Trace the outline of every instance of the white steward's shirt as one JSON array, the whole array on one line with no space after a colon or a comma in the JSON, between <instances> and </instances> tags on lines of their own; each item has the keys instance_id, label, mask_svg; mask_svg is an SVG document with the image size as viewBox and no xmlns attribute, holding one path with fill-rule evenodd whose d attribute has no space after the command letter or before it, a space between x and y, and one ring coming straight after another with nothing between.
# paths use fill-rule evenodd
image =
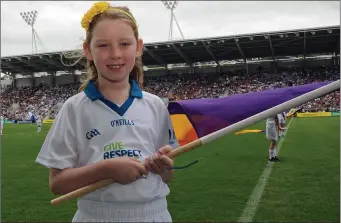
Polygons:
<instances>
[{"instance_id":1,"label":"white steward's shirt","mask_svg":"<svg viewBox=\"0 0 341 223\"><path fill-rule=\"evenodd\" d=\"M284 120L283 113L278 113L280 114L277 114L278 119L280 120Z\"/></svg>"},{"instance_id":2,"label":"white steward's shirt","mask_svg":"<svg viewBox=\"0 0 341 223\"><path fill-rule=\"evenodd\" d=\"M274 116L272 117L270 117L266 119L266 124L275 124L276 122L275 118L277 117Z\"/></svg>"},{"instance_id":3,"label":"white steward's shirt","mask_svg":"<svg viewBox=\"0 0 341 223\"><path fill-rule=\"evenodd\" d=\"M36 122L37 126L41 126L41 119L39 117Z\"/></svg>"},{"instance_id":4,"label":"white steward's shirt","mask_svg":"<svg viewBox=\"0 0 341 223\"><path fill-rule=\"evenodd\" d=\"M93 82L89 83L83 92L77 94L66 100L56 118L47 136L36 161L49 168L63 169L80 167L107 159L118 157L134 157L142 162L163 146L168 144L177 149L179 145L175 136L171 120L166 106L160 98L152 94L143 91L139 88L137 83L133 80L129 99L120 107L105 99ZM128 185L123 185L116 183L83 196L78 202L89 200L110 203L142 203L169 195L169 188L162 180L160 176L149 172L146 179L140 179Z\"/></svg>"}]
</instances>

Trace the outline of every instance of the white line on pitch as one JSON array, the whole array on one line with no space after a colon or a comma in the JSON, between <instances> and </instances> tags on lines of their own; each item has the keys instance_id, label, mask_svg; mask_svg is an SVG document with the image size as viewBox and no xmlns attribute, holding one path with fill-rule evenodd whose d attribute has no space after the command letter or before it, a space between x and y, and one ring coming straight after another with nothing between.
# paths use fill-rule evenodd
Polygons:
<instances>
[{"instance_id":1,"label":"white line on pitch","mask_svg":"<svg viewBox=\"0 0 341 223\"><path fill-rule=\"evenodd\" d=\"M258 182L255 187L241 215L238 220L238 222L252 222L254 216L256 212L264 190L268 180L271 173L274 162L269 162L259 179ZM280 142L278 144L277 151L278 149L277 154L279 154L282 145L284 141L285 137L281 138ZM287 125L287 129L285 135L287 134L288 130L293 119L291 119Z\"/></svg>"}]
</instances>

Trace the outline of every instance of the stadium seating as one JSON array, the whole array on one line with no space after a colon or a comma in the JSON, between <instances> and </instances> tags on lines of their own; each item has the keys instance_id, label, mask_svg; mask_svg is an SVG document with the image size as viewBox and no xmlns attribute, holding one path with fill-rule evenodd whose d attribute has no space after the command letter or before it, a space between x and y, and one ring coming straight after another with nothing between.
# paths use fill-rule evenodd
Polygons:
<instances>
[{"instance_id":1,"label":"stadium seating","mask_svg":"<svg viewBox=\"0 0 341 223\"><path fill-rule=\"evenodd\" d=\"M282 70L277 73L269 74L265 72L257 72L249 74L232 75L225 73L213 74L175 75L156 77L145 77L145 86L144 90L155 94L161 97L166 97L170 100L178 100L198 98L207 98L211 97L215 98L228 95L246 93L252 91L260 91L272 88L277 88L324 81L333 81L339 79L339 69L336 65L322 69L318 68L313 70L301 69L292 69ZM28 118L28 112L34 112L44 118L55 118L59 108L66 99L77 93L80 83L76 84L68 84L55 87L50 87L43 84L33 87L11 88L1 97L2 113L6 118L20 120L24 120ZM340 103L340 92L338 91L302 105L303 111L339 111Z\"/></svg>"}]
</instances>

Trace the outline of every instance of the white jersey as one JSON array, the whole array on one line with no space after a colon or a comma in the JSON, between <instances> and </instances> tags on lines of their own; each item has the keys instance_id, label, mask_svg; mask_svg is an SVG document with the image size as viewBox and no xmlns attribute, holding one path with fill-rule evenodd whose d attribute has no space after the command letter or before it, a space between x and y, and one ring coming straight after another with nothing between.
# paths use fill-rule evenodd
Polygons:
<instances>
[{"instance_id":1,"label":"white jersey","mask_svg":"<svg viewBox=\"0 0 341 223\"><path fill-rule=\"evenodd\" d=\"M283 113L279 113L278 115L277 113L278 120L284 120Z\"/></svg>"},{"instance_id":2,"label":"white jersey","mask_svg":"<svg viewBox=\"0 0 341 223\"><path fill-rule=\"evenodd\" d=\"M4 120L3 116L1 116L0 121L0 126L1 124L0 128L3 129L4 124Z\"/></svg>"},{"instance_id":3,"label":"white jersey","mask_svg":"<svg viewBox=\"0 0 341 223\"><path fill-rule=\"evenodd\" d=\"M179 146L175 136L169 113L164 103L159 97L141 90L134 80L131 89L131 97L120 107L106 100L91 81L83 91L66 100L56 118L49 132L36 161L49 168L63 169L80 167L107 159L124 156L136 158L142 162L163 146L168 144L175 148ZM79 205L90 200L105 203L140 203L166 197L169 193L169 188L162 180L160 176L149 172L147 179L141 179L127 185L115 183L99 190L90 193L79 199Z\"/></svg>"},{"instance_id":4,"label":"white jersey","mask_svg":"<svg viewBox=\"0 0 341 223\"><path fill-rule=\"evenodd\" d=\"M36 121L37 126L41 126L42 121L41 120L39 117Z\"/></svg>"},{"instance_id":5,"label":"white jersey","mask_svg":"<svg viewBox=\"0 0 341 223\"><path fill-rule=\"evenodd\" d=\"M285 119L283 113L280 113L277 115L279 123L284 124L285 124Z\"/></svg>"},{"instance_id":6,"label":"white jersey","mask_svg":"<svg viewBox=\"0 0 341 223\"><path fill-rule=\"evenodd\" d=\"M277 141L278 139L278 133L276 125L276 116L272 116L274 117L269 117L266 121L266 138L270 140L274 140Z\"/></svg>"}]
</instances>

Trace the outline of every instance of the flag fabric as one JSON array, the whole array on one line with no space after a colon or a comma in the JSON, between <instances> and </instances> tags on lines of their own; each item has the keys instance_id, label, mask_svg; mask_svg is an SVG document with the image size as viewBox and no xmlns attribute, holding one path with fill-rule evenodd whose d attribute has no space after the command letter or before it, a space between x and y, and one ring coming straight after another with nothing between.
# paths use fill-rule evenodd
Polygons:
<instances>
[{"instance_id":1,"label":"flag fabric","mask_svg":"<svg viewBox=\"0 0 341 223\"><path fill-rule=\"evenodd\" d=\"M168 108L177 138L180 145L184 145L204 136L238 122L285 102L304 94L319 88L330 83L331 82L322 82L291 87L274 89L264 91L233 95L228 97L204 99L197 99L169 102Z\"/></svg>"}]
</instances>

